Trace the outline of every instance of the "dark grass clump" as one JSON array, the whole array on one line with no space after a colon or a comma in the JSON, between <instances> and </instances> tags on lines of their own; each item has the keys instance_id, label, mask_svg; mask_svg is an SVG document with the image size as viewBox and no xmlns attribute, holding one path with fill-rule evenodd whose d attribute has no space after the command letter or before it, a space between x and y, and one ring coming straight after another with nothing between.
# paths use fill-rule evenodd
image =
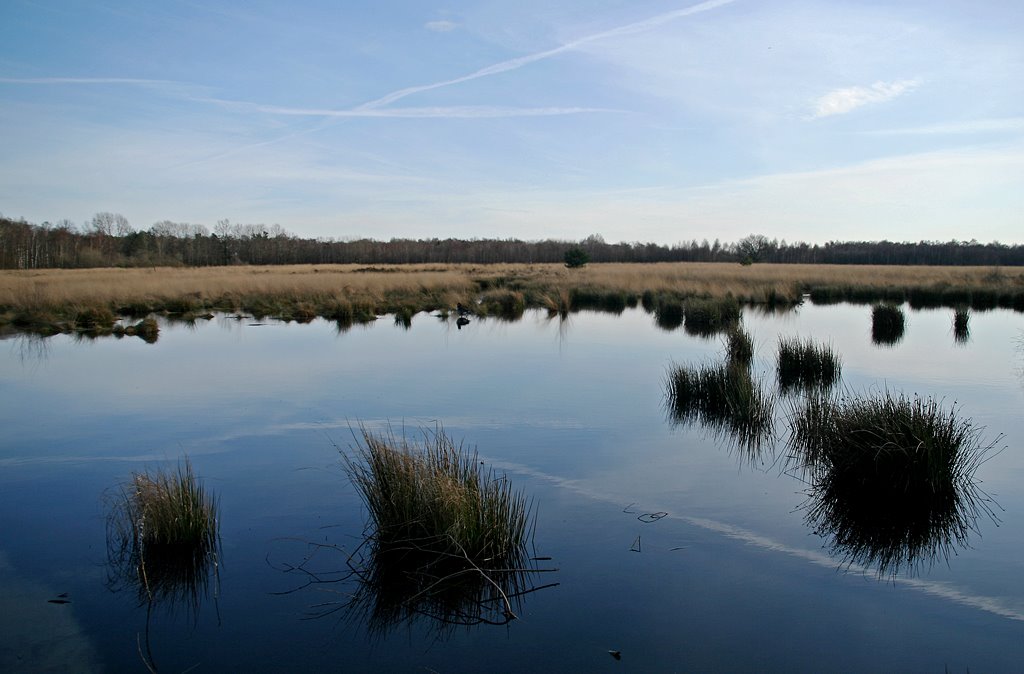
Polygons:
<instances>
[{"instance_id":1,"label":"dark grass clump","mask_svg":"<svg viewBox=\"0 0 1024 674\"><path fill-rule=\"evenodd\" d=\"M684 304L682 300L676 297L666 296L660 296L656 298L654 311L656 324L660 328L667 331L672 331L677 329L683 325L685 315L684 312Z\"/></svg>"},{"instance_id":2,"label":"dark grass clump","mask_svg":"<svg viewBox=\"0 0 1024 674\"><path fill-rule=\"evenodd\" d=\"M625 292L611 290L607 291L584 287L572 289L570 293L570 305L573 310L591 310L619 314L623 313L632 300L634 306L637 300Z\"/></svg>"},{"instance_id":3,"label":"dark grass clump","mask_svg":"<svg viewBox=\"0 0 1024 674\"><path fill-rule=\"evenodd\" d=\"M689 334L705 337L709 337L725 331L737 325L741 314L739 303L735 298L728 297L719 299L707 299L691 298L685 301L683 308L685 321L684 330Z\"/></svg>"},{"instance_id":4,"label":"dark grass clump","mask_svg":"<svg viewBox=\"0 0 1024 674\"><path fill-rule=\"evenodd\" d=\"M747 366L751 364L753 358L754 348L752 339L749 334L740 327L736 326L727 332L725 337L726 353L726 358L729 363Z\"/></svg>"},{"instance_id":5,"label":"dark grass clump","mask_svg":"<svg viewBox=\"0 0 1024 674\"><path fill-rule=\"evenodd\" d=\"M996 517L973 477L991 446L981 447L978 430L952 410L943 410L935 400L885 394L880 396L839 398L809 395L792 414L790 443L796 460L811 479L805 518L820 536L830 536L832 550L847 562L877 568L879 576L896 574L901 569L913 570L920 564L947 557L957 547L965 545L981 513Z\"/></svg>"},{"instance_id":6,"label":"dark grass clump","mask_svg":"<svg viewBox=\"0 0 1024 674\"><path fill-rule=\"evenodd\" d=\"M138 336L148 343L154 343L158 340L159 334L159 325L154 317L148 317L132 325L123 326L119 324L114 326L113 333L118 338L125 336Z\"/></svg>"},{"instance_id":7,"label":"dark grass clump","mask_svg":"<svg viewBox=\"0 0 1024 674\"><path fill-rule=\"evenodd\" d=\"M409 307L404 307L395 311L394 316L394 324L406 330L411 330L414 313L415 313L413 309Z\"/></svg>"},{"instance_id":8,"label":"dark grass clump","mask_svg":"<svg viewBox=\"0 0 1024 674\"><path fill-rule=\"evenodd\" d=\"M194 610L198 610L199 600L207 595L211 581L216 579L219 556L219 525L216 499L199 484L188 459L174 471L166 470L136 474L115 499L107 520L107 547L113 585L126 584L136 588L141 603L183 601Z\"/></svg>"},{"instance_id":9,"label":"dark grass clump","mask_svg":"<svg viewBox=\"0 0 1024 674\"><path fill-rule=\"evenodd\" d=\"M841 371L840 359L829 346L817 344L811 339L803 340L783 337L779 339L777 372L780 386L783 392L798 390L827 389L833 386L839 379Z\"/></svg>"},{"instance_id":10,"label":"dark grass clump","mask_svg":"<svg viewBox=\"0 0 1024 674\"><path fill-rule=\"evenodd\" d=\"M79 307L74 313L73 321L76 331L95 335L111 333L117 317L109 307L100 305Z\"/></svg>"},{"instance_id":11,"label":"dark grass clump","mask_svg":"<svg viewBox=\"0 0 1024 674\"><path fill-rule=\"evenodd\" d=\"M501 288L496 288L485 292L481 295L476 307L476 313L483 316L491 316L511 321L519 320L522 316L526 307L525 297L521 291Z\"/></svg>"},{"instance_id":12,"label":"dark grass clump","mask_svg":"<svg viewBox=\"0 0 1024 674\"><path fill-rule=\"evenodd\" d=\"M885 303L873 305L872 312L872 341L879 345L895 345L903 338L905 330L905 314L899 306Z\"/></svg>"},{"instance_id":13,"label":"dark grass clump","mask_svg":"<svg viewBox=\"0 0 1024 674\"><path fill-rule=\"evenodd\" d=\"M411 443L390 433L376 436L363 428L353 452L344 456L346 469L369 512L368 534L355 554L349 556L349 567L361 584L350 600L326 610L353 609L374 629L384 629L425 615L439 620L441 625L505 624L516 617L513 607L518 598L535 588L527 587L533 570L526 552L534 531L531 509L524 494L513 490L508 480L484 468L476 453L465 450L442 431L424 431L421 443Z\"/></svg>"},{"instance_id":14,"label":"dark grass clump","mask_svg":"<svg viewBox=\"0 0 1024 674\"><path fill-rule=\"evenodd\" d=\"M698 367L675 366L670 370L667 381L667 408L670 421L676 424L700 423L713 432L726 438L737 447L746 452L752 460L756 459L763 444L774 437L774 397L767 393L752 376L748 367L737 362L721 365L702 365Z\"/></svg>"},{"instance_id":15,"label":"dark grass clump","mask_svg":"<svg viewBox=\"0 0 1024 674\"><path fill-rule=\"evenodd\" d=\"M955 310L953 318L953 333L955 342L959 344L966 344L970 339L970 328L969 324L970 316L970 309L961 307Z\"/></svg>"}]
</instances>

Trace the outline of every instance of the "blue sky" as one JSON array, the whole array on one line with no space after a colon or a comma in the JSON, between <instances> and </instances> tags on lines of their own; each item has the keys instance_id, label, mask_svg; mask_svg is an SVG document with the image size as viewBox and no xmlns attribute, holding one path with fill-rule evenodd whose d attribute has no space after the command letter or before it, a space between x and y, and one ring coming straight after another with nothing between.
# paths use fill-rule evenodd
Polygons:
<instances>
[{"instance_id":1,"label":"blue sky","mask_svg":"<svg viewBox=\"0 0 1024 674\"><path fill-rule=\"evenodd\" d=\"M37 222L70 219L80 224L99 211L122 212L138 230L164 219L212 226L218 221L277 224L300 236L344 237L582 238L598 232L610 241L735 240L753 231L791 241L965 239L1024 243L1024 1L942 1L712 0L704 3L639 0L443 2L185 2L4 0L0 7L0 213Z\"/></svg>"}]
</instances>

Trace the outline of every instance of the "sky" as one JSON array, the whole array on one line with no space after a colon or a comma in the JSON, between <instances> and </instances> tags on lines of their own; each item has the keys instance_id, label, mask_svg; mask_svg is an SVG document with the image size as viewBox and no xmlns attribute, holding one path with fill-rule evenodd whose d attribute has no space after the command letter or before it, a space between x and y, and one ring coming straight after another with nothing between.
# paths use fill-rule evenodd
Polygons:
<instances>
[{"instance_id":1,"label":"sky","mask_svg":"<svg viewBox=\"0 0 1024 674\"><path fill-rule=\"evenodd\" d=\"M581 239L596 233L611 242L734 241L753 232L791 242L961 240L1024 242L1024 3L1019 0L712 0L701 2L658 0L490 0L431 3L408 0L349 1L5 0L0 4L0 214L37 223L68 219L81 226L101 210L123 214L137 230L165 220L214 226L218 222L277 225L302 237Z\"/></svg>"}]
</instances>

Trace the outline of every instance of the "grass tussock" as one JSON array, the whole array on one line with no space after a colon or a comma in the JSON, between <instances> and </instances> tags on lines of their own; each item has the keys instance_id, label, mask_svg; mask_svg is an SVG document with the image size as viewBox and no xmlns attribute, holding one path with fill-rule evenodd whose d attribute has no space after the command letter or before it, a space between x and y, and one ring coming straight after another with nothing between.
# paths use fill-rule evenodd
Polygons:
<instances>
[{"instance_id":1,"label":"grass tussock","mask_svg":"<svg viewBox=\"0 0 1024 674\"><path fill-rule=\"evenodd\" d=\"M805 390L822 389L826 390L838 382L841 372L841 358L828 346L816 343L810 339L804 340L794 337L783 337L779 339L777 371L780 387L784 392L799 389Z\"/></svg>"},{"instance_id":2,"label":"grass tussock","mask_svg":"<svg viewBox=\"0 0 1024 674\"><path fill-rule=\"evenodd\" d=\"M421 442L410 442L389 432L379 436L362 428L353 452L344 456L346 469L369 512L368 532L358 560L349 564L362 583L347 607L356 609L372 627L383 629L427 614L445 625L489 623L505 624L515 617L516 598L530 591L526 586L531 572L526 548L532 537L533 518L525 495L512 489L508 480L484 468L476 453L465 450L441 430L423 432Z\"/></svg>"},{"instance_id":3,"label":"grass tussock","mask_svg":"<svg viewBox=\"0 0 1024 674\"><path fill-rule=\"evenodd\" d=\"M899 305L884 303L873 305L872 312L872 341L879 345L895 345L904 337L906 317Z\"/></svg>"},{"instance_id":4,"label":"grass tussock","mask_svg":"<svg viewBox=\"0 0 1024 674\"><path fill-rule=\"evenodd\" d=\"M799 464L811 478L810 498L806 506L808 521L820 535L831 537L833 550L849 561L877 568L879 575L892 574L947 555L957 546L964 545L980 514L994 515L972 477L991 446L981 447L978 430L967 420L960 418L955 409L945 410L935 400L886 394L848 397L810 396L796 407L791 418L790 446Z\"/></svg>"},{"instance_id":5,"label":"grass tussock","mask_svg":"<svg viewBox=\"0 0 1024 674\"><path fill-rule=\"evenodd\" d=\"M159 325L156 319L152 317L148 317L134 324L126 325L117 324L113 326L112 332L116 337L133 336L139 337L148 343L154 343L158 340L159 334Z\"/></svg>"},{"instance_id":6,"label":"grass tussock","mask_svg":"<svg viewBox=\"0 0 1024 674\"><path fill-rule=\"evenodd\" d=\"M732 296L722 298L691 298L686 300L683 305L684 321L684 330L689 334L705 337L716 335L733 328L738 324L741 314L739 302Z\"/></svg>"},{"instance_id":7,"label":"grass tussock","mask_svg":"<svg viewBox=\"0 0 1024 674\"><path fill-rule=\"evenodd\" d=\"M187 458L176 471L166 470L134 474L130 483L122 487L121 492L115 499L108 518L108 557L113 573L111 577L136 587L141 601L146 602L183 600L197 610L200 598L206 595L210 582L216 577L219 554L219 524L216 499L200 485Z\"/></svg>"}]
</instances>

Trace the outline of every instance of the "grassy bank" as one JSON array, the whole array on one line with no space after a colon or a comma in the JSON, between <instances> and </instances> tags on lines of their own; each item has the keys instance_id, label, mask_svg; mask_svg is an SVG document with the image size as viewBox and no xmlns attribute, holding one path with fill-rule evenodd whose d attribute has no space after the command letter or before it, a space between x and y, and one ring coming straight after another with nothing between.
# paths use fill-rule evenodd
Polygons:
<instances>
[{"instance_id":1,"label":"grassy bank","mask_svg":"<svg viewBox=\"0 0 1024 674\"><path fill-rule=\"evenodd\" d=\"M528 307L564 312L586 308L619 311L642 300L645 306L661 300L667 320L671 302L695 298L731 298L740 303L774 306L799 303L806 292L817 302L907 300L914 306L963 306L985 309L1000 305L1024 311L1024 269L997 269L986 267L835 266L821 265L739 265L723 263L668 263L660 264L594 264L571 270L556 264L436 265L365 266L331 265L12 271L0 272L0 325L43 334L112 330L119 317L141 318L153 313L190 318L212 311L243 312L254 316L303 321L322 316L346 325L387 313L450 310L460 302L483 314L513 317Z\"/></svg>"}]
</instances>

